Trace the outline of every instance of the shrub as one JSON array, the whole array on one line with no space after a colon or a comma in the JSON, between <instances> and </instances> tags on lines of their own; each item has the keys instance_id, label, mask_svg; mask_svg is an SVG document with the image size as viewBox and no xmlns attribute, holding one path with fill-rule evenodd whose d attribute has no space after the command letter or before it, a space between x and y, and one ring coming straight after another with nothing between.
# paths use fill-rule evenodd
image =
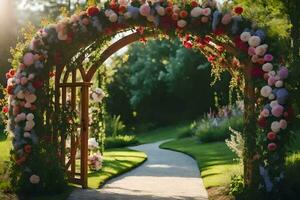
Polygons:
<instances>
[{"instance_id":1,"label":"shrub","mask_svg":"<svg viewBox=\"0 0 300 200\"><path fill-rule=\"evenodd\" d=\"M120 116L111 116L109 115L105 117L105 132L107 136L111 136L114 137L118 135L121 135L126 127L125 126L123 122L121 121Z\"/></svg>"},{"instance_id":2,"label":"shrub","mask_svg":"<svg viewBox=\"0 0 300 200\"><path fill-rule=\"evenodd\" d=\"M8 163L6 162L0 161L0 191L5 192L10 192L11 190L9 176L9 170Z\"/></svg>"},{"instance_id":3,"label":"shrub","mask_svg":"<svg viewBox=\"0 0 300 200\"><path fill-rule=\"evenodd\" d=\"M128 146L136 145L139 144L139 143L136 137L135 136L123 135L117 135L119 136L111 137L107 137L105 140L105 147L109 149L110 148L120 148Z\"/></svg>"},{"instance_id":4,"label":"shrub","mask_svg":"<svg viewBox=\"0 0 300 200\"><path fill-rule=\"evenodd\" d=\"M203 142L208 142L223 141L228 138L230 137L230 133L229 126L238 131L241 131L243 127L243 118L239 116L236 116L222 122L221 122L217 125L212 124L210 121L201 120L202 124L199 125L199 128L196 129L195 135Z\"/></svg>"},{"instance_id":5,"label":"shrub","mask_svg":"<svg viewBox=\"0 0 300 200\"><path fill-rule=\"evenodd\" d=\"M232 195L237 199L241 199L241 195L242 197L244 193L244 183L243 176L241 175L233 175L231 178L230 189L229 187L230 191L230 195Z\"/></svg>"}]
</instances>

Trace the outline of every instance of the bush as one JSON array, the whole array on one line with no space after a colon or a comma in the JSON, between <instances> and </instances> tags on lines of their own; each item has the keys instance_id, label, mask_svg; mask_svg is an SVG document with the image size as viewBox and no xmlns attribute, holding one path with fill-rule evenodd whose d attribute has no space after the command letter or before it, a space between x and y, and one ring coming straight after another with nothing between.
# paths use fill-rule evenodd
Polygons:
<instances>
[{"instance_id":1,"label":"bush","mask_svg":"<svg viewBox=\"0 0 300 200\"><path fill-rule=\"evenodd\" d=\"M118 135L121 135L126 127L125 126L123 122L121 121L120 116L111 116L109 115L105 117L105 132L107 136L111 136L114 137Z\"/></svg>"},{"instance_id":2,"label":"bush","mask_svg":"<svg viewBox=\"0 0 300 200\"><path fill-rule=\"evenodd\" d=\"M237 199L241 199L241 197L244 193L244 183L243 176L241 175L233 175L231 178L230 189L229 187L230 191L230 195L232 195Z\"/></svg>"},{"instance_id":3,"label":"bush","mask_svg":"<svg viewBox=\"0 0 300 200\"><path fill-rule=\"evenodd\" d=\"M243 118L240 116L236 116L222 122L219 125L215 126L209 122L202 120L202 124L200 124L200 128L196 129L195 135L203 142L208 142L223 141L228 138L229 138L231 133L229 129L229 127L231 127L236 130L238 131L242 131L243 125Z\"/></svg>"},{"instance_id":4,"label":"bush","mask_svg":"<svg viewBox=\"0 0 300 200\"><path fill-rule=\"evenodd\" d=\"M0 191L3 192L10 192L11 190L9 176L9 170L8 163L6 162L0 161Z\"/></svg>"},{"instance_id":5,"label":"bush","mask_svg":"<svg viewBox=\"0 0 300 200\"><path fill-rule=\"evenodd\" d=\"M123 135L117 135L119 136L111 137L107 137L105 140L105 147L109 149L110 148L120 148L135 145L140 144L135 136Z\"/></svg>"}]
</instances>

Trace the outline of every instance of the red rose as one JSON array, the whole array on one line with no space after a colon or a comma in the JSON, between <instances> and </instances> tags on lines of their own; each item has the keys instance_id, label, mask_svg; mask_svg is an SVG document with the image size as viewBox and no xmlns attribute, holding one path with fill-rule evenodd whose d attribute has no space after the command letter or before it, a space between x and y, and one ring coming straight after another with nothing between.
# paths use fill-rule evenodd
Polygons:
<instances>
[{"instance_id":1,"label":"red rose","mask_svg":"<svg viewBox=\"0 0 300 200\"><path fill-rule=\"evenodd\" d=\"M98 15L100 12L99 8L98 8L95 6L90 6L87 10L87 15L91 17Z\"/></svg>"},{"instance_id":2,"label":"red rose","mask_svg":"<svg viewBox=\"0 0 300 200\"><path fill-rule=\"evenodd\" d=\"M215 56L211 55L207 58L208 62L212 62L217 58Z\"/></svg>"},{"instance_id":3,"label":"red rose","mask_svg":"<svg viewBox=\"0 0 300 200\"><path fill-rule=\"evenodd\" d=\"M267 137L270 141L274 141L277 137L277 134L273 132L269 132L267 135Z\"/></svg>"},{"instance_id":4,"label":"red rose","mask_svg":"<svg viewBox=\"0 0 300 200\"><path fill-rule=\"evenodd\" d=\"M239 15L243 13L244 9L242 7L238 6L234 8L234 12Z\"/></svg>"},{"instance_id":5,"label":"red rose","mask_svg":"<svg viewBox=\"0 0 300 200\"><path fill-rule=\"evenodd\" d=\"M4 106L2 109L3 114L4 113L8 113L9 110L7 106Z\"/></svg>"},{"instance_id":6,"label":"red rose","mask_svg":"<svg viewBox=\"0 0 300 200\"><path fill-rule=\"evenodd\" d=\"M185 48L190 49L194 46L193 45L191 41L184 41L183 44Z\"/></svg>"},{"instance_id":7,"label":"red rose","mask_svg":"<svg viewBox=\"0 0 300 200\"><path fill-rule=\"evenodd\" d=\"M217 48L220 53L224 52L225 48L222 46L218 46Z\"/></svg>"},{"instance_id":8,"label":"red rose","mask_svg":"<svg viewBox=\"0 0 300 200\"><path fill-rule=\"evenodd\" d=\"M31 145L26 144L24 147L24 152L27 153L31 153L32 149Z\"/></svg>"},{"instance_id":9,"label":"red rose","mask_svg":"<svg viewBox=\"0 0 300 200\"><path fill-rule=\"evenodd\" d=\"M198 6L198 2L196 1L192 1L191 3L191 7L193 7L193 8Z\"/></svg>"},{"instance_id":10,"label":"red rose","mask_svg":"<svg viewBox=\"0 0 300 200\"><path fill-rule=\"evenodd\" d=\"M275 143L272 143L268 144L268 147L269 151L275 151L277 149L277 145Z\"/></svg>"},{"instance_id":11,"label":"red rose","mask_svg":"<svg viewBox=\"0 0 300 200\"><path fill-rule=\"evenodd\" d=\"M109 5L112 10L113 8L113 10L117 8L119 6L114 2L116 1L112 1Z\"/></svg>"},{"instance_id":12,"label":"red rose","mask_svg":"<svg viewBox=\"0 0 300 200\"><path fill-rule=\"evenodd\" d=\"M211 41L212 40L211 37L207 36L205 36L203 40L203 41L205 44L209 44Z\"/></svg>"},{"instance_id":13,"label":"red rose","mask_svg":"<svg viewBox=\"0 0 300 200\"><path fill-rule=\"evenodd\" d=\"M179 16L182 18L186 18L188 16L188 12L184 10L182 10L181 12L180 10Z\"/></svg>"},{"instance_id":14,"label":"red rose","mask_svg":"<svg viewBox=\"0 0 300 200\"><path fill-rule=\"evenodd\" d=\"M266 118L262 117L260 118L259 118L257 122L258 124L261 128L265 128L267 126L267 122Z\"/></svg>"},{"instance_id":15,"label":"red rose","mask_svg":"<svg viewBox=\"0 0 300 200\"><path fill-rule=\"evenodd\" d=\"M8 94L13 95L13 93L14 87L12 85L8 85L6 89Z\"/></svg>"},{"instance_id":16,"label":"red rose","mask_svg":"<svg viewBox=\"0 0 300 200\"><path fill-rule=\"evenodd\" d=\"M120 13L124 13L126 11L126 7L124 6L120 6L118 9L119 14Z\"/></svg>"},{"instance_id":17,"label":"red rose","mask_svg":"<svg viewBox=\"0 0 300 200\"><path fill-rule=\"evenodd\" d=\"M11 77L15 76L16 72L14 69L10 69L8 73L9 73Z\"/></svg>"}]
</instances>

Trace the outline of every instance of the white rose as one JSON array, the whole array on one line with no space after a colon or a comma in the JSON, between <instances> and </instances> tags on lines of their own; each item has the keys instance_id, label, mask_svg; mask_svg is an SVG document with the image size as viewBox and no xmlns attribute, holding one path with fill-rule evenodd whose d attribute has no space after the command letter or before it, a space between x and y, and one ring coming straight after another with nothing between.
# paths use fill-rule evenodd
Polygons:
<instances>
[{"instance_id":1,"label":"white rose","mask_svg":"<svg viewBox=\"0 0 300 200\"><path fill-rule=\"evenodd\" d=\"M203 8L197 7L196 7L192 9L191 12L191 16L195 18L199 17L201 15L202 9Z\"/></svg>"},{"instance_id":2,"label":"white rose","mask_svg":"<svg viewBox=\"0 0 300 200\"><path fill-rule=\"evenodd\" d=\"M262 87L260 92L262 96L268 98L266 97L270 97L269 96L272 92L272 88L269 86L265 86L263 87Z\"/></svg>"},{"instance_id":3,"label":"white rose","mask_svg":"<svg viewBox=\"0 0 300 200\"><path fill-rule=\"evenodd\" d=\"M183 28L187 25L187 22L184 20L179 20L177 23L178 27Z\"/></svg>"},{"instance_id":4,"label":"white rose","mask_svg":"<svg viewBox=\"0 0 300 200\"><path fill-rule=\"evenodd\" d=\"M256 36L251 36L248 41L249 46L254 47L256 47L260 45L261 44L261 40L260 37Z\"/></svg>"},{"instance_id":5,"label":"white rose","mask_svg":"<svg viewBox=\"0 0 300 200\"><path fill-rule=\"evenodd\" d=\"M240 39L244 42L248 42L251 37L251 36L250 32L244 32L240 35Z\"/></svg>"}]
</instances>

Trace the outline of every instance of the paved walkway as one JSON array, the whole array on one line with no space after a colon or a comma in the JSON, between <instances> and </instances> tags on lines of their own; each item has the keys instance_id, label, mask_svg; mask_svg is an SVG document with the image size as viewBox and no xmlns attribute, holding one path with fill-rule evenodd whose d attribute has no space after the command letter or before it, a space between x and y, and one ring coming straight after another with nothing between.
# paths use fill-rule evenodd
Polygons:
<instances>
[{"instance_id":1,"label":"paved walkway","mask_svg":"<svg viewBox=\"0 0 300 200\"><path fill-rule=\"evenodd\" d=\"M159 143L148 144L132 147L132 149L142 151L146 153L149 159L141 166L131 171L108 182L102 189L96 190L75 190L67 200L172 200L170 199L179 200L179 199L186 200L208 200L207 194L198 170L197 163L190 157L184 154L172 151L160 149L159 146L162 142L157 142Z\"/></svg>"}]
</instances>

